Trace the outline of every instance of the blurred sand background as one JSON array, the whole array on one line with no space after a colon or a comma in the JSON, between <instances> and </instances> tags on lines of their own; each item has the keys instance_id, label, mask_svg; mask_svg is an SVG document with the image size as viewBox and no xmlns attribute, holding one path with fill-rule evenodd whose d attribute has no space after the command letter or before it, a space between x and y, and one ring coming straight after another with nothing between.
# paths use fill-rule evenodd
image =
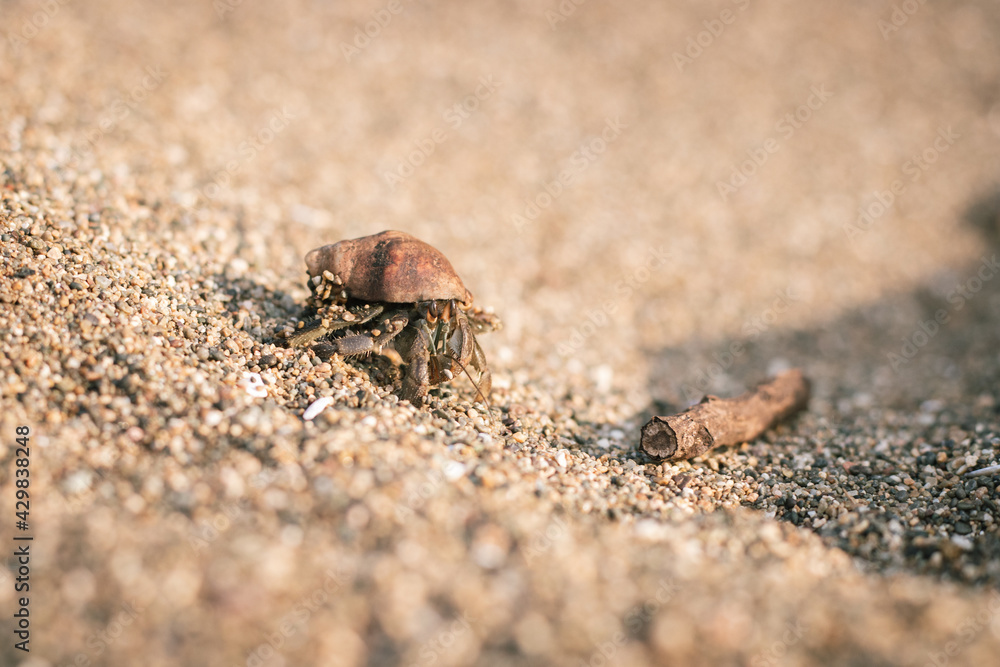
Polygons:
<instances>
[{"instance_id":1,"label":"blurred sand background","mask_svg":"<svg viewBox=\"0 0 1000 667\"><path fill-rule=\"evenodd\" d=\"M624 2L342 3L0 1L0 173L3 264L0 274L0 444L4 526L12 526L14 427L32 428L33 630L30 659L3 641L0 663L29 665L696 664L922 665L942 654L953 664L986 664L1000 652L998 524L977 520L970 550L941 547L938 556L887 541L892 558L777 515L756 484L732 491L730 471L754 466L768 442L680 466L656 466L638 454L638 429L651 414L681 409L704 391L731 395L789 364L802 366L815 384L811 413L769 437L790 461L840 438L853 461L876 461L887 446L914 458L950 438L983 465L997 463L1000 285L987 281L957 309L954 294L994 252L1000 151L1000 6L990 2L897 5L883 2ZM495 414L520 421L522 435L484 423L468 382L455 382L424 414L394 402L387 365L374 361L320 365L271 344L273 330L295 316L305 295L303 255L312 247L387 229L406 230L445 252L480 304L493 307L507 326L480 339L493 369ZM897 372L890 359L941 308L950 318ZM238 384L252 370L270 372L267 399L250 397ZM333 395L338 403L310 425L300 415L316 395ZM755 154L752 176L722 197L719 184ZM899 181L890 207L859 229L859 207L870 209ZM3 612L15 607L9 564L0 593ZM967 642L959 627L968 618L982 621ZM733 341L747 351L726 358Z\"/></svg>"}]
</instances>

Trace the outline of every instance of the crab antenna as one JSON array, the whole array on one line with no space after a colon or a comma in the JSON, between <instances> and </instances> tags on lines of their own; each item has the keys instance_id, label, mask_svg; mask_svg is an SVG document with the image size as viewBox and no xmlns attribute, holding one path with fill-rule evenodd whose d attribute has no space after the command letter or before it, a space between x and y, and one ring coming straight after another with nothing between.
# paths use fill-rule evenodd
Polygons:
<instances>
[{"instance_id":1,"label":"crab antenna","mask_svg":"<svg viewBox=\"0 0 1000 667\"><path fill-rule=\"evenodd\" d=\"M464 364L456 357L449 354L449 358L456 362L472 383L476 389L478 395L487 408L487 413L491 424L496 428L497 425L492 414L492 407L488 399L482 391L478 383L474 380Z\"/></svg>"}]
</instances>

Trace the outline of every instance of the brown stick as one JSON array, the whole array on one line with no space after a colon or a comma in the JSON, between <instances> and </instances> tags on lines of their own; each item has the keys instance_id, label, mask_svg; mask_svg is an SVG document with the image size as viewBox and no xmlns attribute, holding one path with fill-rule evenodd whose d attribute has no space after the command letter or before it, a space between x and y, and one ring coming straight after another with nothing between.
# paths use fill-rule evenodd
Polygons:
<instances>
[{"instance_id":1,"label":"brown stick","mask_svg":"<svg viewBox=\"0 0 1000 667\"><path fill-rule=\"evenodd\" d=\"M677 415L654 417L642 428L640 446L649 456L664 460L688 459L701 455L715 447L733 445L753 440L777 422L795 413L807 405L810 392L809 382L798 368L783 373L736 398L724 399L714 396L705 396L700 403Z\"/></svg>"}]
</instances>

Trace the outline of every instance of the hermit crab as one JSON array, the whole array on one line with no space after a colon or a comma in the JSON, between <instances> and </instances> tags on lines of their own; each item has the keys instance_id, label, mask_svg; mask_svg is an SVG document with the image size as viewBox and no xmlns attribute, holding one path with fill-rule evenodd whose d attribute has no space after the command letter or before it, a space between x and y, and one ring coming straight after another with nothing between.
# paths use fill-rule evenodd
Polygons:
<instances>
[{"instance_id":1,"label":"hermit crab","mask_svg":"<svg viewBox=\"0 0 1000 667\"><path fill-rule=\"evenodd\" d=\"M406 366L400 397L421 406L430 387L450 380L463 371L475 384L479 398L487 402L491 387L491 373L475 334L501 328L499 318L472 305L474 299L442 252L408 234L396 231L385 231L378 234L323 246L309 252L305 257L311 293L304 316L287 340L291 346L310 346L323 359L335 353L345 356L383 354ZM479 374L473 379L469 366Z\"/></svg>"}]
</instances>

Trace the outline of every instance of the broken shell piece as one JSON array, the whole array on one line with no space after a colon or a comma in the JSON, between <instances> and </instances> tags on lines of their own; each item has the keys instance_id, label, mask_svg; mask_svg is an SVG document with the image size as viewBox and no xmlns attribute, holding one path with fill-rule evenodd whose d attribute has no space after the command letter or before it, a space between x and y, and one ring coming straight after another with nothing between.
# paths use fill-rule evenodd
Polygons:
<instances>
[{"instance_id":1,"label":"broken shell piece","mask_svg":"<svg viewBox=\"0 0 1000 667\"><path fill-rule=\"evenodd\" d=\"M333 403L333 398L329 396L322 397L313 402L305 411L302 416L303 420L308 421L312 420Z\"/></svg>"},{"instance_id":2,"label":"broken shell piece","mask_svg":"<svg viewBox=\"0 0 1000 667\"><path fill-rule=\"evenodd\" d=\"M249 395L256 398L265 398L268 394L267 390L261 377L258 373L252 373L248 372L244 374L244 380L240 383L246 390Z\"/></svg>"}]
</instances>

